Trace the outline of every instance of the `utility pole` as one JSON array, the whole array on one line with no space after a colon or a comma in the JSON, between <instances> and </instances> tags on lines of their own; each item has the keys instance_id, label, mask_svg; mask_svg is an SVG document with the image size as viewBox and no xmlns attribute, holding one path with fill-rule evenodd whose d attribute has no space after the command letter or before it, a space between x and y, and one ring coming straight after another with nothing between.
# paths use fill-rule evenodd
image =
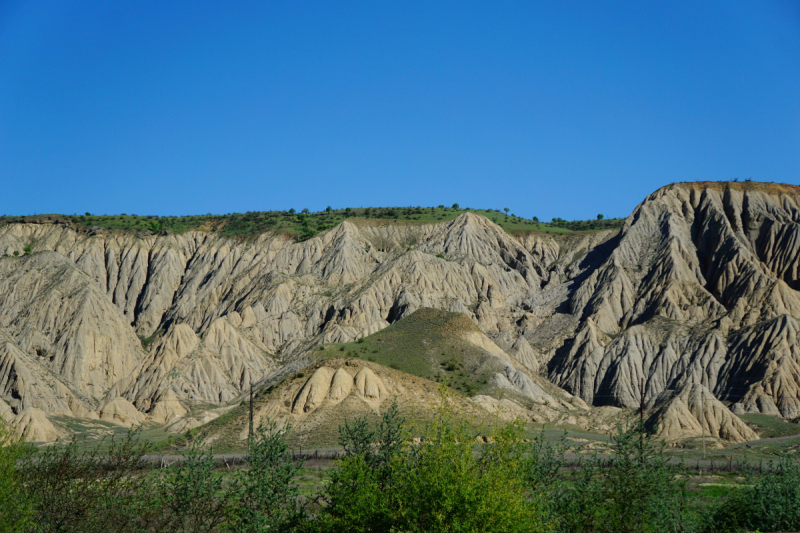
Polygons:
<instances>
[{"instance_id":1,"label":"utility pole","mask_svg":"<svg viewBox=\"0 0 800 533\"><path fill-rule=\"evenodd\" d=\"M643 435L644 431L643 424L644 395L644 380L642 377L640 380L640 450L643 451Z\"/></svg>"},{"instance_id":2,"label":"utility pole","mask_svg":"<svg viewBox=\"0 0 800 533\"><path fill-rule=\"evenodd\" d=\"M702 383L703 379L705 376L705 371L704 374L701 378L701 412L702 438L703 456L704 460L706 458L705 435L705 420L704 397L704 387Z\"/></svg>"},{"instance_id":3,"label":"utility pole","mask_svg":"<svg viewBox=\"0 0 800 533\"><path fill-rule=\"evenodd\" d=\"M253 422L254 418L253 409L253 390L252 379L250 382L249 413L249 427L248 450L248 458L250 453L250 444L253 438L254 433Z\"/></svg>"}]
</instances>

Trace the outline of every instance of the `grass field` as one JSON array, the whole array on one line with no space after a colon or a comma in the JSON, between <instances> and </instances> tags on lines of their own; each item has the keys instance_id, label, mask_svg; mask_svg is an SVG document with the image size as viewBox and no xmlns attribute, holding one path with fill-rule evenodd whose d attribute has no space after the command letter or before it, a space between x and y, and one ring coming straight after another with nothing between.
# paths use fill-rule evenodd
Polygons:
<instances>
[{"instance_id":1,"label":"grass field","mask_svg":"<svg viewBox=\"0 0 800 533\"><path fill-rule=\"evenodd\" d=\"M763 438L787 437L789 436L800 435L800 424L795 423L791 423L779 418L767 415L750 413L739 416L745 421Z\"/></svg>"},{"instance_id":2,"label":"grass field","mask_svg":"<svg viewBox=\"0 0 800 533\"><path fill-rule=\"evenodd\" d=\"M348 218L353 218L409 224L423 224L451 220L466 212L471 212L487 217L511 234L532 232L555 233L570 233L619 228L625 219L566 221L559 219L549 222L539 222L522 218L496 210L444 207L429 207L349 208L311 213L280 211L237 213L219 215L167 216L150 216L134 214L102 215L88 213L69 215L45 214L19 217L2 215L0 224L18 222L65 222L85 228L99 227L111 230L121 230L156 233L164 229L178 233L193 229L201 229L231 236L248 237L271 231L287 234L299 240L305 240L319 232L334 227Z\"/></svg>"}]
</instances>

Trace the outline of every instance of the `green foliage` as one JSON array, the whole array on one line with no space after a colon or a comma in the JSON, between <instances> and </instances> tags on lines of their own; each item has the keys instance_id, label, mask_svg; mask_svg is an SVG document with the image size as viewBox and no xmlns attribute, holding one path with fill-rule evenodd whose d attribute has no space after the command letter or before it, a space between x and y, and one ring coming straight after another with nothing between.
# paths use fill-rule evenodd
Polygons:
<instances>
[{"instance_id":1,"label":"green foliage","mask_svg":"<svg viewBox=\"0 0 800 533\"><path fill-rule=\"evenodd\" d=\"M537 498L541 503L541 521L555 527L561 521L560 512L570 494L568 487L561 476L561 472L565 465L565 454L570 448L566 439L566 434L554 445L547 440L543 431L533 439L526 450L526 460L522 462L521 473L530 492L532 498Z\"/></svg>"},{"instance_id":2,"label":"green foliage","mask_svg":"<svg viewBox=\"0 0 800 533\"><path fill-rule=\"evenodd\" d=\"M31 246L26 246L24 249L24 255L29 255L31 252Z\"/></svg>"},{"instance_id":3,"label":"green foliage","mask_svg":"<svg viewBox=\"0 0 800 533\"><path fill-rule=\"evenodd\" d=\"M78 442L74 440L66 446L53 446L24 458L20 467L26 493L34 512L31 531L46 533L75 532L85 533L102 532L135 532L147 530L147 522L153 503L150 498L153 492L142 459L150 444L139 441L136 432L130 432L121 440L112 439L107 451L101 454L99 446L85 452L78 452Z\"/></svg>"},{"instance_id":4,"label":"green foliage","mask_svg":"<svg viewBox=\"0 0 800 533\"><path fill-rule=\"evenodd\" d=\"M279 429L274 422L259 425L250 441L250 451L248 459L248 468L237 472L231 489L236 497L236 516L229 530L239 533L251 533L271 531L283 531L300 518L301 512L298 499L301 493L295 479L302 465L294 461L285 437L289 428Z\"/></svg>"},{"instance_id":5,"label":"green foliage","mask_svg":"<svg viewBox=\"0 0 800 533\"><path fill-rule=\"evenodd\" d=\"M341 355L337 352L347 352L356 357L427 379L436 380L439 374L447 371L447 386L471 396L487 387L487 381L497 369L492 364L492 359L484 350L464 340L464 334L478 329L470 319L459 313L424 308L418 310L376 333L344 345L337 344L326 345L319 355L323 357Z\"/></svg>"},{"instance_id":6,"label":"green foliage","mask_svg":"<svg viewBox=\"0 0 800 533\"><path fill-rule=\"evenodd\" d=\"M688 495L685 484L685 478L678 476L680 468L669 464L662 443L654 442L650 435L643 435L636 425L627 430L619 426L616 434L612 436L611 457L605 466L597 455L590 458L574 476L571 490L562 492L557 512L561 521L560 530L566 532L628 533L651 532L677 532L691 530L692 522L688 508Z\"/></svg>"},{"instance_id":7,"label":"green foliage","mask_svg":"<svg viewBox=\"0 0 800 533\"><path fill-rule=\"evenodd\" d=\"M140 216L133 214L82 216L55 215L57 216L36 215L20 217L0 217L0 223L22 223L30 221L51 221L75 224L86 227L96 226L108 229L140 232L147 230L157 233L167 230L178 233L200 228L204 231L213 231L228 236L249 237L269 231L288 234L300 241L313 237L317 233L334 227L348 217L362 217L370 219L396 221L404 223L427 223L451 220L461 215L464 211L459 207L449 208L442 205L438 207L390 207L331 209L315 213L307 212L307 228L297 219L295 210L283 211L232 213L217 215L210 214L186 216ZM475 213L488 217L511 234L530 232L569 233L573 231L589 231L618 228L624 223L622 219L605 220L567 221L559 219L557 223L539 223L538 219L527 220L510 215L498 221L496 214L499 210L471 209Z\"/></svg>"},{"instance_id":8,"label":"green foliage","mask_svg":"<svg viewBox=\"0 0 800 533\"><path fill-rule=\"evenodd\" d=\"M715 511L709 521L707 530L717 532L741 532L758 530L765 531L800 531L800 460L795 457L785 455L769 463L769 474L760 476L748 475L745 487L732 493Z\"/></svg>"},{"instance_id":9,"label":"green foliage","mask_svg":"<svg viewBox=\"0 0 800 533\"><path fill-rule=\"evenodd\" d=\"M452 206L452 209L459 209L460 207L458 203L454 203Z\"/></svg>"},{"instance_id":10,"label":"green foliage","mask_svg":"<svg viewBox=\"0 0 800 533\"><path fill-rule=\"evenodd\" d=\"M160 504L159 523L161 530L179 533L201 533L218 531L221 526L228 522L232 508L232 493L225 490L222 477L214 475L214 459L211 451L206 452L201 449L202 441L195 441L188 452L183 453L181 461L171 467L166 475L159 480L158 486L161 499Z\"/></svg>"},{"instance_id":11,"label":"green foliage","mask_svg":"<svg viewBox=\"0 0 800 533\"><path fill-rule=\"evenodd\" d=\"M325 506L320 508L318 519L309 524L308 530L354 532L381 531L430 532L514 532L543 531L537 499L530 498L519 473L522 457L518 427L498 432L497 446L483 455L474 455L474 439L466 424L455 419L452 412L443 406L439 417L429 428L429 437L419 445L403 440L406 433L394 406L384 416L377 431L372 433L365 418L342 430L342 440L348 455L336 468L326 489Z\"/></svg>"},{"instance_id":12,"label":"green foliage","mask_svg":"<svg viewBox=\"0 0 800 533\"><path fill-rule=\"evenodd\" d=\"M292 458L283 431L272 424L260 426L250 444L251 454L244 469L216 471L212 455L197 440L178 464L156 471L143 461L148 448L137 431L84 452L77 441L36 451L23 443L0 420L0 532L246 532L365 532L369 531L440 532L548 531L553 533L652 532L708 532L797 531L800 527L800 460L787 455L770 464L765 474L747 473L744 482L724 490L714 486L713 500L700 507L689 499L684 468L668 465L664 447L636 429L619 429L611 439L611 457L591 456L576 468L567 468L568 440L549 442L544 433L525 443L521 422L496 427L488 443L477 445L469 424L449 409L445 396L439 415L424 431L425 438L413 440L395 402L380 418L361 417L340 427L340 442L347 455L331 470L329 480L316 495L302 496L298 483L299 466Z\"/></svg>"},{"instance_id":13,"label":"green foliage","mask_svg":"<svg viewBox=\"0 0 800 533\"><path fill-rule=\"evenodd\" d=\"M0 416L0 533L16 533L25 531L30 525L33 512L29 500L25 494L19 471L19 463L33 451L22 442L20 437L16 436Z\"/></svg>"},{"instance_id":14,"label":"green foliage","mask_svg":"<svg viewBox=\"0 0 800 533\"><path fill-rule=\"evenodd\" d=\"M602 220L604 219L604 215L602 214L598 214L597 216L597 220Z\"/></svg>"}]
</instances>

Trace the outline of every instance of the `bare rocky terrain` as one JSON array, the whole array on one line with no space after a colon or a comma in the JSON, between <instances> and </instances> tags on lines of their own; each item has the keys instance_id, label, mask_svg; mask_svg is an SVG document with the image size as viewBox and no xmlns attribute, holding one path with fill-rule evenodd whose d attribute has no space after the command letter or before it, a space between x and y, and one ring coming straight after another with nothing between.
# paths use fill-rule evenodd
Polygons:
<instances>
[{"instance_id":1,"label":"bare rocky terrain","mask_svg":"<svg viewBox=\"0 0 800 533\"><path fill-rule=\"evenodd\" d=\"M515 238L481 215L467 213L446 222L413 225L351 218L301 243L273 231L242 239L199 230L155 235L121 231L83 231L67 223L11 223L0 226L0 370L0 414L37 442L69 433L59 422L63 417L128 425L157 424L177 433L205 423L239 405L253 382L259 391L318 363L312 356L321 344L351 342L378 332L424 308L462 313L476 326L471 342L509 366L468 401L477 412L519 417L605 431L616 417L646 401L650 427L674 441L707 433L729 443L758 438L736 415L757 412L792 420L800 416L800 261L800 200L798 188L780 184L708 182L671 184L649 195L626 220L623 229L558 235L530 232ZM306 383L274 391L282 400L268 409L288 419L318 419L317 404L361 402L375 412L396 387L380 376L383 371L362 361L361 370L342 364L309 368ZM694 401L702 387L708 393L705 408ZM532 399L528 381L545 394ZM379 402L372 401L369 391L378 391Z\"/></svg>"}]
</instances>

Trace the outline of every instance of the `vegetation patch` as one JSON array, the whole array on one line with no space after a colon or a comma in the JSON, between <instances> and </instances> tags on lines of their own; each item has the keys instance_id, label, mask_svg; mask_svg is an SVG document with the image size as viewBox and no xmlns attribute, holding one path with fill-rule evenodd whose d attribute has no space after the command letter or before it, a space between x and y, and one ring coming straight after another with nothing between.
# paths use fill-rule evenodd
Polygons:
<instances>
[{"instance_id":1,"label":"vegetation patch","mask_svg":"<svg viewBox=\"0 0 800 533\"><path fill-rule=\"evenodd\" d=\"M784 437L800 435L800 424L788 422L780 418L763 414L750 413L738 416L749 424L762 438Z\"/></svg>"},{"instance_id":2,"label":"vegetation patch","mask_svg":"<svg viewBox=\"0 0 800 533\"><path fill-rule=\"evenodd\" d=\"M285 211L255 211L243 213L213 214L181 216L140 215L136 214L101 215L89 213L68 215L62 214L52 214L0 217L0 224L17 223L62 224L88 231L111 230L155 234L166 232L182 233L191 229L218 233L225 236L250 237L271 231L301 241L311 238L320 232L334 227L347 219L400 224L425 224L452 220L468 211L487 217L511 234L535 232L552 233L570 233L621 228L624 219L612 219L598 218L593 220L571 221L555 218L550 222L540 222L537 217L527 219L493 209L476 209L438 206L434 207L391 207L328 209L318 212L289 210Z\"/></svg>"},{"instance_id":3,"label":"vegetation patch","mask_svg":"<svg viewBox=\"0 0 800 533\"><path fill-rule=\"evenodd\" d=\"M462 314L426 308L421 309L374 334L350 343L324 345L315 355L322 358L346 356L359 358L443 384L468 396L472 396L486 387L490 375L499 370L493 366L496 360L479 347L468 341L465 334L480 332L471 320Z\"/></svg>"}]
</instances>

